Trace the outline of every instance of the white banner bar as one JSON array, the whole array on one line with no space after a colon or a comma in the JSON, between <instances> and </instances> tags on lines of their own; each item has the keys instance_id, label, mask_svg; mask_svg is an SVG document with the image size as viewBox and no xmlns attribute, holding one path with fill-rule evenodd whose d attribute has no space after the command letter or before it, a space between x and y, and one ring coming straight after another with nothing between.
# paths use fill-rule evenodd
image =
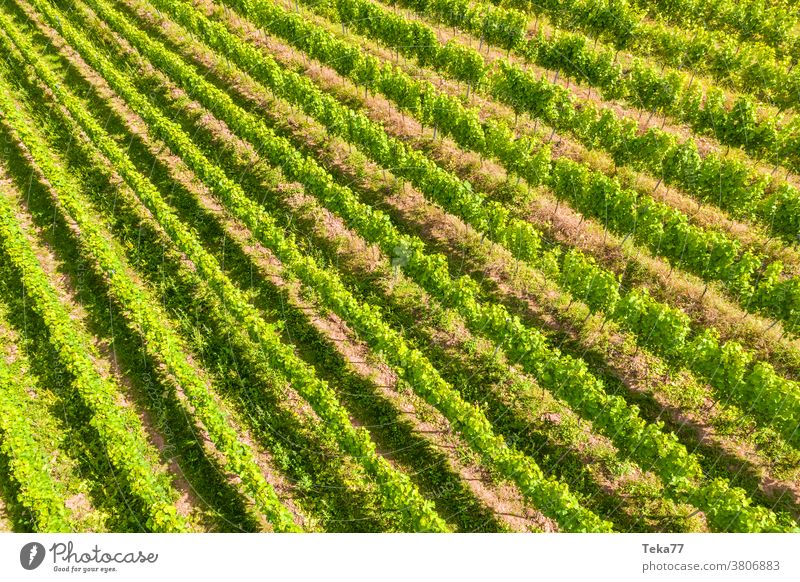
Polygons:
<instances>
[{"instance_id":1,"label":"white banner bar","mask_svg":"<svg viewBox=\"0 0 800 582\"><path fill-rule=\"evenodd\" d=\"M0 534L0 581L87 580L130 581L153 580L271 580L345 580L349 582L395 580L488 581L501 580L580 580L593 581L739 580L800 581L800 534L514 534L424 535L382 534L302 534L298 535L242 534L178 535L137 534L92 534L56 535Z\"/></svg>"}]
</instances>

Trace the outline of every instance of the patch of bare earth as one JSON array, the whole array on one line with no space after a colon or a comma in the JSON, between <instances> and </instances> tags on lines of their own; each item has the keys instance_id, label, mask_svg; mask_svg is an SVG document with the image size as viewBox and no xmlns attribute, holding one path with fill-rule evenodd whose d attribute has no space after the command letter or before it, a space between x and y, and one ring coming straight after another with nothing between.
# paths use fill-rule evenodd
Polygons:
<instances>
[{"instance_id":1,"label":"patch of bare earth","mask_svg":"<svg viewBox=\"0 0 800 582\"><path fill-rule=\"evenodd\" d=\"M78 521L83 521L94 511L91 502L84 493L78 493L66 499L65 504L66 508L70 511L74 519Z\"/></svg>"},{"instance_id":2,"label":"patch of bare earth","mask_svg":"<svg viewBox=\"0 0 800 582\"><path fill-rule=\"evenodd\" d=\"M13 526L4 500L0 496L0 532L8 533L13 531Z\"/></svg>"}]
</instances>

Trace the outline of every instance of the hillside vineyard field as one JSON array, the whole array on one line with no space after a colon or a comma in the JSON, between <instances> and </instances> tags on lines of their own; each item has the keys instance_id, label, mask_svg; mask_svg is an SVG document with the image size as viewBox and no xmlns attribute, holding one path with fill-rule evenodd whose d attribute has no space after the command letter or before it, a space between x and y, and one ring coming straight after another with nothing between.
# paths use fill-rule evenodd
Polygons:
<instances>
[{"instance_id":1,"label":"hillside vineyard field","mask_svg":"<svg viewBox=\"0 0 800 582\"><path fill-rule=\"evenodd\" d=\"M800 525L800 1L785 0L0 0L0 531L46 532L791 532Z\"/></svg>"}]
</instances>

